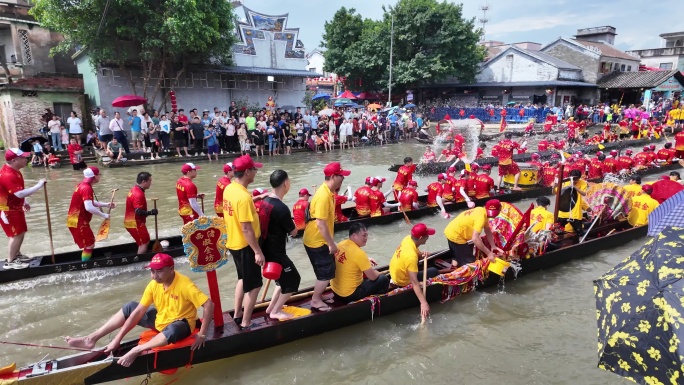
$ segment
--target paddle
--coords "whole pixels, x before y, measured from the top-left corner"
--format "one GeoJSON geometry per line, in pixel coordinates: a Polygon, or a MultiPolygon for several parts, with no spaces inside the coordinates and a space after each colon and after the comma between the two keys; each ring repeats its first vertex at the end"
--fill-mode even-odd
{"type": "MultiPolygon", "coordinates": [[[[423,262],[423,284],[422,289],[423,291],[423,295],[426,299],[426,292],[427,284],[426,286],[427,278],[427,263],[428,257],[424,255],[423,262]]],[[[426,321],[426,317],[422,316],[421,323],[421,325],[425,325],[426,321]]]]}
{"type": "Polygon", "coordinates": [[[398,210],[403,214],[405,222],[410,225],[412,225],[412,224],[407,215],[403,209],[400,202],[399,201],[398,195],[396,190],[392,190],[394,194],[395,200],[395,202],[399,203],[399,206],[397,206],[398,210]]]}
{"type": "Polygon", "coordinates": [[[53,241],[53,237],[51,225],[51,218],[50,214],[48,197],[47,186],[47,182],[43,185],[45,201],[46,209],[47,223],[49,236],[51,255],[51,260],[52,264],[55,264],[55,255],[53,241]]]}
{"type": "Polygon", "coordinates": [[[199,199],[200,198],[202,211],[204,214],[205,209],[204,204],[204,195],[198,195],[199,199]]]}
{"type": "MultiPolygon", "coordinates": [[[[108,217],[102,223],[99,229],[96,237],[96,241],[101,241],[107,239],[109,234],[111,219],[112,218],[108,217]]],[[[112,193],[109,206],[108,212],[109,216],[111,213],[112,207],[111,207],[114,200],[115,194],[118,189],[112,189],[112,193]]]]}
{"type": "Polygon", "coordinates": [[[261,297],[260,299],[260,303],[263,303],[268,292],[269,287],[271,283],[271,279],[268,279],[267,283],[265,287],[261,297]]]}
{"type": "MultiPolygon", "coordinates": [[[[163,251],[163,249],[160,243],[158,235],[158,222],[157,215],[154,216],[155,226],[155,241],[153,245],[152,250],[154,252],[159,252],[163,251]]],[[[153,204],[154,209],[157,210],[157,200],[160,198],[152,198],[153,204]]]]}
{"type": "Polygon", "coordinates": [[[596,216],[589,228],[585,233],[581,240],[579,242],[580,244],[583,243],[589,233],[600,218],[607,206],[608,205],[603,205],[603,207],[600,212],[596,216]]]}

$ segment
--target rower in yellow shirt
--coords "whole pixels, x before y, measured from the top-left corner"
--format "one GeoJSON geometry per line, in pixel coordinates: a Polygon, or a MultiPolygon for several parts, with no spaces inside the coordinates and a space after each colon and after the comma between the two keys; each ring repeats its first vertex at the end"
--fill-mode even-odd
{"type": "MultiPolygon", "coordinates": [[[[579,235],[583,234],[583,211],[588,208],[583,198],[586,194],[588,184],[585,180],[581,179],[581,171],[576,169],[571,171],[569,177],[572,179],[561,184],[563,188],[568,187],[572,184],[574,189],[577,193],[573,193],[570,205],[570,211],[565,211],[559,210],[558,217],[560,224],[565,226],[565,231],[570,232],[574,232],[579,235]]],[[[555,192],[558,187],[554,187],[554,194],[555,192]]]]}
{"type": "Polygon", "coordinates": [[[349,237],[337,245],[338,249],[335,255],[336,266],[335,271],[335,277],[329,282],[336,298],[345,302],[357,301],[370,295],[382,294],[387,293],[390,281],[388,277],[372,268],[378,264],[361,249],[366,245],[368,238],[368,231],[365,225],[359,222],[354,222],[349,229],[349,237]]]}
{"type": "Polygon", "coordinates": [[[488,224],[488,218],[493,218],[497,216],[501,210],[501,204],[499,200],[492,199],[486,202],[485,207],[478,207],[462,212],[448,224],[444,231],[452,257],[452,263],[457,266],[461,266],[466,264],[475,262],[475,258],[474,247],[476,247],[486,255],[490,260],[494,260],[498,253],[503,253],[503,250],[495,246],[491,248],[487,247],[482,240],[480,235],[483,230],[490,245],[495,245],[492,232],[488,224]]]}
{"type": "Polygon", "coordinates": [[[631,198],[631,207],[628,216],[628,221],[633,227],[648,225],[648,216],[653,210],[659,206],[659,202],[651,197],[651,193],[653,192],[653,187],[650,185],[644,185],[642,188],[643,194],[631,198]]]}
{"type": "MultiPolygon", "coordinates": [[[[403,287],[412,284],[412,287],[421,305],[421,317],[426,318],[429,314],[429,305],[421,289],[420,282],[418,277],[422,277],[423,273],[418,268],[419,255],[425,258],[430,254],[427,252],[421,252],[418,248],[426,243],[430,236],[435,234],[435,229],[429,228],[424,223],[417,223],[411,230],[411,235],[405,237],[402,241],[400,245],[395,251],[390,262],[389,269],[393,284],[403,287]]],[[[427,278],[433,278],[439,274],[439,270],[433,267],[427,269],[427,278]]]]}
{"type": "Polygon", "coordinates": [[[633,198],[631,197],[642,195],[641,175],[632,175],[630,178],[630,184],[623,186],[624,189],[627,193],[627,198],[633,198]]]}
{"type": "Polygon", "coordinates": [[[550,204],[550,198],[543,196],[536,198],[537,206],[531,212],[531,222],[535,224],[532,230],[534,233],[541,231],[550,229],[554,222],[554,218],[553,213],[549,212],[547,209],[550,204]]]}

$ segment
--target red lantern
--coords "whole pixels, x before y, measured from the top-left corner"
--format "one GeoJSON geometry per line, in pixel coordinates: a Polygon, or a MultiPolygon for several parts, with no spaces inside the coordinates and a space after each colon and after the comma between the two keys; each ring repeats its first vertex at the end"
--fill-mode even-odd
{"type": "Polygon", "coordinates": [[[172,108],[176,108],[178,107],[175,101],[171,103],[172,108]]]}

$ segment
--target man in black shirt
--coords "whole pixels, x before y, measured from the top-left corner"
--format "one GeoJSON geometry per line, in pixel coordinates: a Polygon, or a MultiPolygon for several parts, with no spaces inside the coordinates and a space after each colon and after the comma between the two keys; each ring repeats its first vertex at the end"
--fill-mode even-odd
{"type": "Polygon", "coordinates": [[[301,278],[296,268],[286,253],[286,247],[288,234],[294,236],[297,232],[289,207],[281,201],[290,189],[290,183],[288,175],[284,170],[275,170],[270,176],[270,183],[273,188],[272,193],[262,201],[259,210],[259,219],[261,230],[261,245],[266,262],[275,262],[282,266],[281,276],[276,281],[277,286],[266,312],[272,318],[285,321],[294,315],[281,311],[284,305],[293,293],[298,290],[301,278]]]}
{"type": "Polygon", "coordinates": [[[204,134],[204,128],[200,121],[200,118],[196,116],[193,119],[189,127],[191,136],[192,138],[195,151],[195,156],[198,156],[199,152],[203,157],[204,153],[201,151],[203,150],[204,134]]]}

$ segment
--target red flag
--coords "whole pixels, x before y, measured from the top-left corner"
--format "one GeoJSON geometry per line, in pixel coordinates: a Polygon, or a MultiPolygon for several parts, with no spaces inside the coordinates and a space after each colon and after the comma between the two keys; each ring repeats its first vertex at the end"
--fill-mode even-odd
{"type": "Polygon", "coordinates": [[[504,249],[504,251],[508,252],[512,246],[515,239],[521,231],[526,231],[530,224],[531,218],[531,212],[534,207],[534,204],[530,204],[530,206],[527,211],[523,215],[521,220],[516,227],[513,233],[506,239],[506,243],[504,249]]]}
{"type": "Polygon", "coordinates": [[[505,131],[507,127],[507,122],[506,124],[505,116],[502,116],[500,126],[500,133],[505,131]]]}

